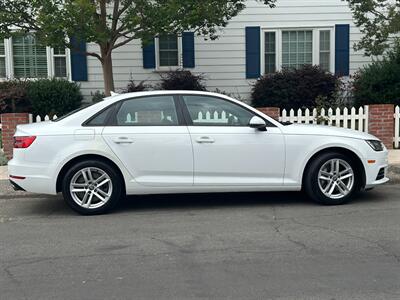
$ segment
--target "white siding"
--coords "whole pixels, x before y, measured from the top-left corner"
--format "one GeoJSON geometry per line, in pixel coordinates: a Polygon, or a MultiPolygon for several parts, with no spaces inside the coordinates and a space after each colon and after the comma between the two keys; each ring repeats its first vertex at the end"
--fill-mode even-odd
{"type": "MultiPolygon", "coordinates": [[[[351,73],[371,61],[368,57],[364,57],[361,52],[354,52],[352,45],[362,37],[357,27],[353,24],[351,13],[345,1],[337,0],[325,0],[321,1],[309,0],[278,0],[276,8],[271,9],[260,2],[249,0],[246,9],[231,21],[227,27],[221,30],[219,39],[215,41],[206,41],[200,37],[195,38],[195,68],[190,70],[196,73],[203,73],[207,79],[206,83],[209,90],[219,89],[231,93],[244,99],[249,99],[251,84],[255,81],[245,79],[245,26],[258,26],[265,28],[298,27],[304,26],[315,27],[325,26],[332,27],[336,24],[350,24],[350,68],[351,73]]],[[[152,70],[143,68],[141,42],[137,40],[125,46],[113,51],[114,77],[117,91],[126,86],[128,81],[131,77],[136,81],[145,80],[152,84],[157,83],[160,74],[152,70]]],[[[103,84],[101,67],[96,58],[88,57],[88,64],[89,81],[80,83],[85,96],[89,96],[92,91],[103,90],[103,84]]],[[[88,45],[89,50],[97,49],[97,45],[88,45]]]]}

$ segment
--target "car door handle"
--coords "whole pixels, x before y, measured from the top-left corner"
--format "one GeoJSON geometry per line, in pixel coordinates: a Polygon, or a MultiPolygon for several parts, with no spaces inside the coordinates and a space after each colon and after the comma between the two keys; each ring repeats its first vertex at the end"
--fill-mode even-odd
{"type": "Polygon", "coordinates": [[[215,140],[209,137],[205,136],[201,137],[200,137],[196,139],[196,142],[199,143],[214,143],[215,141],[215,140]]]}
{"type": "Polygon", "coordinates": [[[130,144],[134,142],[133,140],[127,137],[120,137],[113,139],[113,142],[117,144],[130,144]]]}

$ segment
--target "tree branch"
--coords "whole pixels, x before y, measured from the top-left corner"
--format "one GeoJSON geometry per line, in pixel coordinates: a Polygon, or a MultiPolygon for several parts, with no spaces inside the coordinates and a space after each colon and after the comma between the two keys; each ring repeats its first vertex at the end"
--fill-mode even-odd
{"type": "Polygon", "coordinates": [[[119,5],[120,1],[119,0],[115,0],[114,2],[113,13],[113,17],[111,29],[112,31],[112,35],[115,32],[117,25],[119,17],[119,5]]]}
{"type": "Polygon", "coordinates": [[[103,60],[100,55],[94,52],[81,52],[84,54],[88,56],[96,57],[97,58],[102,62],[103,62],[103,60]]]}
{"type": "Polygon", "coordinates": [[[128,43],[136,38],[135,36],[130,36],[132,37],[127,38],[123,41],[112,46],[111,49],[112,50],[122,46],[128,43]]]}

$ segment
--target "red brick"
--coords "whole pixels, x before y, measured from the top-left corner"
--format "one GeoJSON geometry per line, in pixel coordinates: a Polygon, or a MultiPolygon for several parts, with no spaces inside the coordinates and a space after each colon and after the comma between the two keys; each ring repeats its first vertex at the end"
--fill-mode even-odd
{"type": "Polygon", "coordinates": [[[393,148],[394,124],[394,120],[393,116],[394,110],[394,106],[390,104],[380,104],[376,105],[369,105],[369,123],[368,128],[370,133],[378,137],[389,149],[393,148]]]}
{"type": "Polygon", "coordinates": [[[3,130],[2,131],[2,135],[4,147],[4,152],[7,157],[7,158],[11,159],[12,158],[13,146],[13,136],[15,132],[16,126],[20,124],[25,124],[29,123],[29,114],[27,113],[9,113],[7,114],[3,114],[0,116],[3,130]]]}

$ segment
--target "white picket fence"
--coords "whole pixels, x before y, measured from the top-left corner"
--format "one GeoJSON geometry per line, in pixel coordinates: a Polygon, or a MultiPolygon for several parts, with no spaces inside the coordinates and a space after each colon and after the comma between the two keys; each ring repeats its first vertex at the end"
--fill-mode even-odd
{"type": "Polygon", "coordinates": [[[29,114],[29,123],[38,123],[40,122],[52,120],[56,120],[57,119],[57,115],[55,115],[52,117],[51,117],[48,115],[47,115],[43,117],[42,117],[38,115],[35,117],[31,114],[29,114]]]}
{"type": "Polygon", "coordinates": [[[346,108],[342,109],[338,108],[334,109],[330,108],[326,110],[322,108],[319,114],[316,108],[312,109],[313,110],[307,109],[303,110],[299,109],[295,111],[291,108],[288,113],[286,110],[282,110],[281,115],[278,121],[285,122],[308,124],[322,124],[332,126],[354,129],[359,131],[368,132],[368,106],[358,108],[354,108],[354,107],[350,109],[346,108]]]}
{"type": "Polygon", "coordinates": [[[205,112],[199,112],[197,117],[198,118],[192,121],[195,123],[225,123],[225,124],[229,123],[229,117],[232,117],[232,115],[224,111],[220,112],[216,111],[212,112],[209,111],[205,112]]]}
{"type": "Polygon", "coordinates": [[[395,109],[394,117],[395,121],[395,125],[394,140],[394,147],[396,148],[400,148],[400,107],[398,106],[396,106],[395,109]]]}

